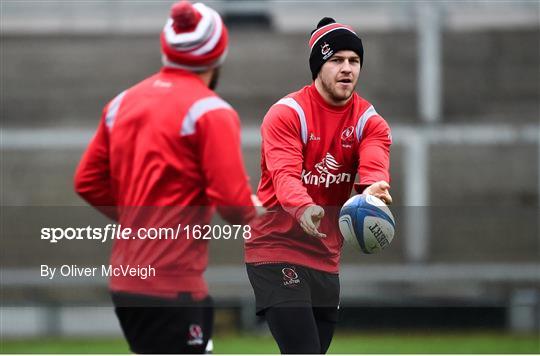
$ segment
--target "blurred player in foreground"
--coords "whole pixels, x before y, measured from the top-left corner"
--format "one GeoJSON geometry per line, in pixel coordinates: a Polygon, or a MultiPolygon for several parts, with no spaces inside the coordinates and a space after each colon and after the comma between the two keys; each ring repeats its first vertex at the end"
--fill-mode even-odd
{"type": "Polygon", "coordinates": [[[248,275],[254,290],[258,315],[264,315],[282,353],[326,353],[331,342],[337,318],[339,299],[339,262],[343,240],[336,225],[339,209],[350,196],[353,186],[357,192],[375,195],[387,203],[392,201],[389,191],[389,158],[391,139],[389,126],[370,103],[355,93],[364,55],[362,41],[350,26],[337,23],[332,18],[323,18],[312,33],[309,43],[311,50],[309,61],[313,83],[281,99],[268,110],[261,128],[263,142],[261,163],[262,175],[257,195],[269,213],[253,221],[253,237],[245,243],[248,275]],[[359,183],[354,185],[355,175],[359,174],[359,183]]]}
{"type": "MultiPolygon", "coordinates": [[[[123,228],[173,228],[209,224],[215,206],[229,223],[244,224],[255,215],[251,193],[240,150],[240,122],[236,112],[213,91],[217,84],[219,69],[227,54],[228,32],[218,13],[203,4],[193,4],[183,1],[172,6],[170,16],[161,34],[162,70],[119,94],[105,108],[95,136],[83,156],[75,175],[75,190],[89,203],[120,223],[123,228]]],[[[207,265],[207,240],[188,238],[182,228],[178,239],[132,239],[115,241],[110,262],[114,266],[152,266],[156,274],[145,279],[127,275],[111,276],[110,289],[122,329],[132,351],[136,353],[204,353],[212,333],[213,313],[212,304],[203,275],[207,265]]]]}

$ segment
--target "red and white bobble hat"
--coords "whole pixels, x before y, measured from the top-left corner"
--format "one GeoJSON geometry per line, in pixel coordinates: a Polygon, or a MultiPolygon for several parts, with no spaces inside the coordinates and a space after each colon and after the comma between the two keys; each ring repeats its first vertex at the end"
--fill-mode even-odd
{"type": "Polygon", "coordinates": [[[170,16],[161,34],[162,59],[165,66],[176,67],[198,72],[208,70],[219,66],[224,62],[228,48],[228,32],[219,14],[214,10],[201,3],[192,4],[184,0],[172,5],[170,16]]]}
{"type": "Polygon", "coordinates": [[[333,18],[325,17],[319,21],[316,29],[312,31],[309,43],[310,49],[310,56],[309,61],[312,78],[315,79],[325,62],[331,58],[336,53],[342,50],[351,50],[357,53],[360,58],[360,64],[363,65],[364,50],[362,42],[360,38],[350,26],[338,23],[333,18]]]}

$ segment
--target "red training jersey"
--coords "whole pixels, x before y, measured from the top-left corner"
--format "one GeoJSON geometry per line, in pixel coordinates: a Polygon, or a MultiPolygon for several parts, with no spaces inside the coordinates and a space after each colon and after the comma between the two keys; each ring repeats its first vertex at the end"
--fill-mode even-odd
{"type": "Polygon", "coordinates": [[[369,185],[381,180],[390,182],[389,165],[391,134],[388,124],[375,110],[371,104],[355,93],[352,98],[345,106],[337,107],[326,103],[313,84],[280,100],[270,108],[264,119],[261,129],[262,138],[261,165],[262,174],[258,189],[258,196],[268,213],[252,221],[252,238],[245,243],[245,257],[247,263],[258,263],[281,262],[293,263],[328,272],[337,273],[343,240],[338,228],[339,209],[350,196],[357,173],[360,180],[354,187],[359,193],[369,185]],[[307,207],[314,204],[322,206],[326,211],[319,230],[328,236],[321,239],[306,234],[297,221],[307,207]]]}
{"type": "Polygon", "coordinates": [[[110,261],[113,266],[152,266],[155,270],[155,276],[144,279],[127,276],[113,276],[110,280],[110,290],[160,296],[174,296],[181,292],[191,292],[200,296],[206,295],[207,288],[203,275],[208,259],[207,240],[186,239],[184,226],[209,224],[215,206],[223,217],[232,223],[244,224],[256,214],[251,201],[251,192],[244,166],[240,146],[240,123],[237,113],[211,90],[192,72],[165,67],[161,71],[115,97],[105,108],[96,133],[83,156],[75,174],[75,189],[82,198],[120,223],[123,228],[129,227],[136,231],[141,228],[176,228],[182,224],[175,239],[145,239],[115,240],[110,261]]]}

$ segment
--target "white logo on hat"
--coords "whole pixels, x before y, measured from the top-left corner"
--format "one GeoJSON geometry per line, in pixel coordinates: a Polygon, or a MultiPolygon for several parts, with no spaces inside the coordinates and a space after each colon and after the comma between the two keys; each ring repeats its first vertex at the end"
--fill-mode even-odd
{"type": "Polygon", "coordinates": [[[323,56],[323,60],[325,61],[329,58],[334,54],[334,52],[330,47],[330,45],[325,42],[322,46],[321,44],[321,53],[323,56]]]}
{"type": "Polygon", "coordinates": [[[325,42],[322,46],[321,44],[321,53],[323,56],[327,54],[331,51],[330,45],[325,42]]]}

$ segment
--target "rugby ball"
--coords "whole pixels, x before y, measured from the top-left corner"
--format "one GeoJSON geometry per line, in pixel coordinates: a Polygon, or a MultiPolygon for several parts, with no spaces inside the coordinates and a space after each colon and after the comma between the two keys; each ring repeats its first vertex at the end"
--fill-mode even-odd
{"type": "Polygon", "coordinates": [[[390,210],[383,201],[371,195],[362,194],[353,196],[345,203],[341,209],[339,217],[339,228],[342,235],[347,243],[367,254],[371,254],[379,252],[383,250],[389,246],[393,239],[395,231],[395,220],[390,210]]]}

